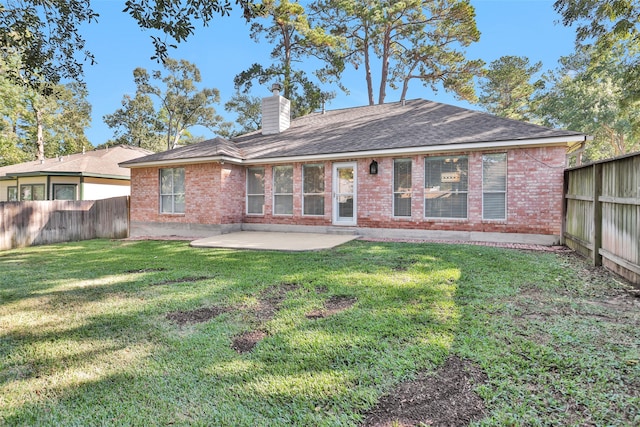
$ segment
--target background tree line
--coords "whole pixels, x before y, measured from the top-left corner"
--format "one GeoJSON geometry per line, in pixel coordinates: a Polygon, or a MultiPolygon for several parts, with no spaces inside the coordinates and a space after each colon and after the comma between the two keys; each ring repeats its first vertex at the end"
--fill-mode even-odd
{"type": "Polygon", "coordinates": [[[553,4],[564,24],[577,26],[576,51],[571,55],[560,58],[558,68],[540,75],[541,63],[531,64],[527,57],[505,56],[489,64],[485,73],[479,80],[479,105],[491,113],[518,120],[525,120],[547,126],[563,128],[587,133],[595,138],[586,145],[582,157],[584,162],[622,155],[640,150],[640,58],[639,27],[640,5],[634,0],[558,0],[553,4]]]}
{"type": "MultiPolygon", "coordinates": [[[[226,0],[203,2],[196,0],[126,0],[124,12],[130,14],[142,28],[150,30],[159,69],[150,72],[140,67],[133,70],[136,93],[123,96],[121,107],[103,119],[114,132],[112,143],[124,143],[158,151],[201,140],[189,132],[197,124],[225,137],[259,129],[261,99],[251,94],[256,85],[262,89],[277,81],[283,85],[284,95],[291,100],[293,117],[311,113],[335,96],[335,90],[349,92],[339,81],[346,66],[362,70],[370,104],[388,102],[387,89],[400,89],[400,100],[406,99],[414,82],[433,89],[451,92],[459,99],[475,103],[492,114],[580,131],[596,136],[584,155],[590,160],[638,150],[638,22],[639,6],[633,0],[558,0],[554,5],[564,24],[577,27],[576,53],[561,60],[557,69],[540,75],[541,63],[531,64],[527,57],[505,56],[487,65],[482,59],[467,58],[466,48],[480,38],[471,0],[319,0],[303,2],[285,0],[235,1],[235,5],[226,0]],[[225,122],[215,109],[221,100],[218,89],[203,87],[197,65],[169,57],[171,47],[192,35],[197,25],[206,25],[221,16],[229,15],[235,6],[251,24],[250,35],[254,41],[271,46],[270,63],[255,63],[235,76],[236,93],[222,108],[236,115],[236,123],[225,122]]],[[[93,59],[78,28],[97,19],[89,0],[62,1],[12,0],[0,2],[0,165],[76,152],[90,145],[82,130],[89,125],[91,109],[82,80],[84,58],[93,59]]]]}

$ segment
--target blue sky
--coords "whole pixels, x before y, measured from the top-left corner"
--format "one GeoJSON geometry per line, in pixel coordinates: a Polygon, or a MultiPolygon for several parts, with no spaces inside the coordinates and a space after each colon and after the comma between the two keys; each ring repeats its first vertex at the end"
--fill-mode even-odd
{"type": "MultiPolygon", "coordinates": [[[[152,33],[141,30],[132,18],[122,12],[124,2],[117,0],[92,0],[92,8],[101,15],[97,22],[83,27],[82,33],[87,41],[87,48],[95,55],[97,65],[85,64],[85,79],[89,92],[89,101],[92,105],[92,126],[85,132],[93,145],[99,145],[113,137],[113,131],[104,124],[102,117],[120,108],[122,96],[135,93],[132,71],[137,67],[143,67],[150,71],[162,69],[161,65],[150,59],[154,52],[150,37],[152,33]]],[[[467,48],[468,58],[483,59],[487,64],[504,55],[528,56],[532,63],[542,61],[545,70],[555,68],[560,57],[572,53],[575,35],[573,29],[564,27],[558,22],[559,16],[553,9],[554,0],[470,0],[476,9],[476,21],[481,34],[481,41],[467,48]]],[[[215,109],[229,120],[234,120],[233,115],[224,112],[223,104],[234,94],[233,77],[255,62],[269,65],[271,45],[255,43],[249,36],[249,25],[236,13],[229,17],[217,17],[206,27],[197,29],[195,34],[169,53],[172,58],[189,60],[201,70],[202,86],[220,89],[221,103],[215,109]]],[[[366,85],[363,71],[348,67],[341,81],[351,90],[347,96],[335,87],[337,97],[326,108],[333,109],[367,105],[366,85]]],[[[441,90],[436,93],[414,81],[409,88],[408,99],[422,98],[477,109],[478,107],[457,100],[451,95],[441,90]]],[[[269,96],[269,89],[254,86],[254,96],[269,96]]],[[[193,134],[211,137],[212,133],[203,128],[192,129],[193,134]]],[[[400,93],[388,91],[386,102],[398,101],[400,93]]],[[[379,83],[374,79],[374,88],[379,83]]]]}

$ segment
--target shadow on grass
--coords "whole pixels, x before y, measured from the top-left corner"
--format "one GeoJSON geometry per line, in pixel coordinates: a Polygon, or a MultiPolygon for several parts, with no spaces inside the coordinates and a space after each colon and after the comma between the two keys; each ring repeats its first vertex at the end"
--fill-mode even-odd
{"type": "MultiPolygon", "coordinates": [[[[39,285],[22,276],[14,285],[18,288],[12,303],[40,297],[53,304],[40,307],[45,315],[59,316],[62,327],[27,330],[19,324],[11,325],[0,348],[10,374],[3,378],[3,391],[12,395],[4,420],[7,424],[52,423],[107,423],[138,424],[147,419],[153,424],[191,423],[248,425],[265,424],[277,425],[356,424],[381,395],[403,380],[443,363],[459,330],[460,301],[487,298],[494,291],[483,289],[522,259],[507,260],[505,251],[437,245],[351,243],[334,250],[300,254],[290,253],[191,249],[184,243],[99,241],[58,247],[61,251],[27,251],[19,254],[22,264],[47,263],[39,285]],[[263,325],[269,334],[251,353],[239,355],[231,347],[232,336],[257,326],[242,310],[243,303],[282,283],[298,283],[282,302],[280,311],[263,325]],[[163,317],[168,311],[195,308],[216,304],[238,308],[184,331],[163,317]],[[323,319],[309,319],[304,315],[333,295],[353,296],[357,302],[349,309],[323,319]],[[195,283],[149,286],[158,282],[216,275],[214,279],[195,283]],[[21,372],[19,366],[33,365],[31,372],[21,372]],[[88,380],[82,380],[82,372],[89,369],[88,380]],[[118,277],[121,282],[109,283],[110,277],[118,277]]],[[[508,292],[516,292],[517,283],[512,283],[508,292]]],[[[4,280],[0,286],[5,291],[10,285],[4,280]]]]}

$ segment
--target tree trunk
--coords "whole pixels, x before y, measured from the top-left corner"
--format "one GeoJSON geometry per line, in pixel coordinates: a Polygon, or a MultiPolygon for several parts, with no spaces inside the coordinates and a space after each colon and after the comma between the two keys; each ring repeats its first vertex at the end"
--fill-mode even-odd
{"type": "Polygon", "coordinates": [[[624,134],[620,134],[619,132],[617,140],[618,142],[618,151],[617,155],[624,155],[626,154],[625,143],[625,138],[624,134]]]}
{"type": "Polygon", "coordinates": [[[174,149],[177,147],[181,136],[183,132],[183,130],[179,130],[181,131],[176,132],[175,136],[173,139],[172,147],[170,148],[174,149]]]}
{"type": "Polygon", "coordinates": [[[412,73],[418,65],[418,61],[414,61],[413,65],[411,66],[403,80],[403,86],[400,101],[403,102],[406,100],[406,95],[408,91],[408,89],[409,81],[414,77],[412,73]]]}
{"type": "Polygon", "coordinates": [[[284,25],[280,26],[283,38],[284,56],[284,74],[283,78],[284,94],[283,96],[288,99],[291,100],[293,90],[291,80],[291,36],[288,31],[287,27],[284,25]]]}
{"type": "Polygon", "coordinates": [[[626,154],[624,143],[624,135],[620,134],[610,127],[606,125],[602,125],[602,127],[609,135],[609,142],[614,150],[614,155],[617,156],[626,154]]]}
{"type": "Polygon", "coordinates": [[[403,82],[403,86],[401,95],[400,100],[402,102],[404,102],[406,99],[406,95],[408,91],[408,86],[410,78],[411,77],[406,77],[403,82]]]}
{"type": "Polygon", "coordinates": [[[37,160],[42,161],[45,159],[44,146],[43,131],[42,116],[42,112],[37,108],[33,108],[35,109],[35,113],[37,128],[37,160]]]}
{"type": "Polygon", "coordinates": [[[381,104],[385,103],[387,80],[388,82],[389,65],[390,49],[391,39],[390,28],[386,28],[383,41],[382,63],[381,78],[378,103],[381,104]]]}
{"type": "Polygon", "coordinates": [[[369,105],[374,105],[375,101],[374,100],[371,70],[369,52],[369,40],[368,27],[365,27],[365,32],[363,40],[364,61],[366,78],[367,88],[369,101],[369,105]]]}
{"type": "Polygon", "coordinates": [[[172,127],[173,129],[172,122],[172,118],[170,114],[169,113],[167,128],[167,135],[166,139],[167,143],[167,150],[170,150],[174,148],[172,142],[172,127]]]}

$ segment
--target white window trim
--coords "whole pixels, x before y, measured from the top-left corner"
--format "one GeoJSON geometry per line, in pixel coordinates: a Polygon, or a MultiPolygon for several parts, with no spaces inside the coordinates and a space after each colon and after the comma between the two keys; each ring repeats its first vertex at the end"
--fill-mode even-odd
{"type": "Polygon", "coordinates": [[[482,154],[481,163],[482,161],[482,222],[503,222],[507,221],[508,203],[507,193],[508,189],[508,156],[506,152],[499,153],[488,153],[482,154]],[[484,191],[484,157],[487,155],[492,155],[495,154],[505,154],[505,191],[484,191]],[[504,218],[485,218],[484,207],[485,206],[484,201],[485,194],[504,194],[504,203],[505,207],[504,214],[504,218]]]}
{"type": "Polygon", "coordinates": [[[339,226],[357,226],[358,210],[358,179],[357,162],[342,162],[334,163],[332,167],[332,179],[333,183],[332,188],[332,194],[333,198],[332,205],[332,224],[339,226]],[[339,216],[338,187],[339,187],[338,178],[338,168],[352,168],[353,174],[353,207],[352,218],[350,219],[343,218],[339,216]]]}
{"type": "Polygon", "coordinates": [[[293,216],[293,209],[294,195],[293,186],[295,181],[294,176],[295,170],[292,165],[281,165],[277,166],[273,166],[272,169],[272,205],[272,214],[275,216],[283,216],[288,217],[293,216]],[[291,168],[292,189],[292,193],[276,193],[275,190],[275,169],[279,168],[291,168]],[[276,213],[276,196],[291,196],[292,208],[291,213],[276,213]]]}
{"type": "Polygon", "coordinates": [[[264,184],[264,179],[265,167],[248,167],[246,170],[246,177],[245,184],[246,190],[245,209],[246,215],[263,216],[264,214],[264,202],[260,213],[254,212],[249,212],[249,196],[260,196],[265,197],[264,184]],[[262,170],[263,178],[263,193],[249,193],[249,182],[250,170],[258,169],[262,170]]]}
{"type": "MultiPolygon", "coordinates": [[[[442,155],[438,155],[436,156],[425,156],[423,163],[423,218],[427,220],[438,221],[442,221],[465,222],[469,220],[469,197],[468,199],[469,192],[468,188],[469,184],[467,181],[467,191],[456,191],[456,194],[467,194],[467,200],[465,217],[431,217],[427,216],[427,200],[426,196],[428,192],[426,186],[426,180],[427,168],[426,163],[428,158],[447,157],[442,155]]],[[[469,171],[469,154],[463,154],[461,155],[457,155],[457,157],[465,157],[467,160],[467,174],[469,171]]],[[[447,193],[446,191],[441,193],[447,193]]]]}
{"type": "Polygon", "coordinates": [[[413,212],[412,206],[413,196],[413,160],[410,158],[400,158],[398,159],[393,159],[393,169],[392,192],[392,217],[394,218],[403,219],[412,218],[413,212]],[[396,161],[406,162],[410,163],[411,167],[410,176],[411,185],[408,191],[395,191],[396,186],[395,183],[395,173],[396,161]],[[396,194],[409,194],[410,204],[409,208],[411,213],[408,215],[396,215],[395,202],[396,204],[396,194]]]}
{"type": "Polygon", "coordinates": [[[326,191],[324,191],[321,193],[304,193],[305,171],[305,167],[322,167],[323,173],[323,181],[325,177],[325,168],[324,164],[320,163],[316,163],[312,164],[306,164],[302,165],[302,213],[301,211],[302,216],[311,217],[324,217],[324,208],[323,213],[319,214],[305,214],[305,196],[321,196],[324,198],[326,191]]]}
{"type": "MultiPolygon", "coordinates": [[[[183,194],[185,198],[185,211],[186,211],[186,189],[184,193],[176,193],[174,190],[175,185],[174,180],[174,172],[172,172],[172,193],[162,193],[162,170],[170,170],[174,171],[178,169],[185,169],[183,168],[177,167],[175,168],[163,168],[159,169],[159,206],[159,213],[162,215],[183,215],[187,212],[180,212],[176,212],[175,205],[175,196],[179,194],[183,194]],[[162,196],[172,196],[171,208],[171,212],[163,212],[162,196]]],[[[185,181],[186,179],[186,169],[185,171],[185,181]]]]}

